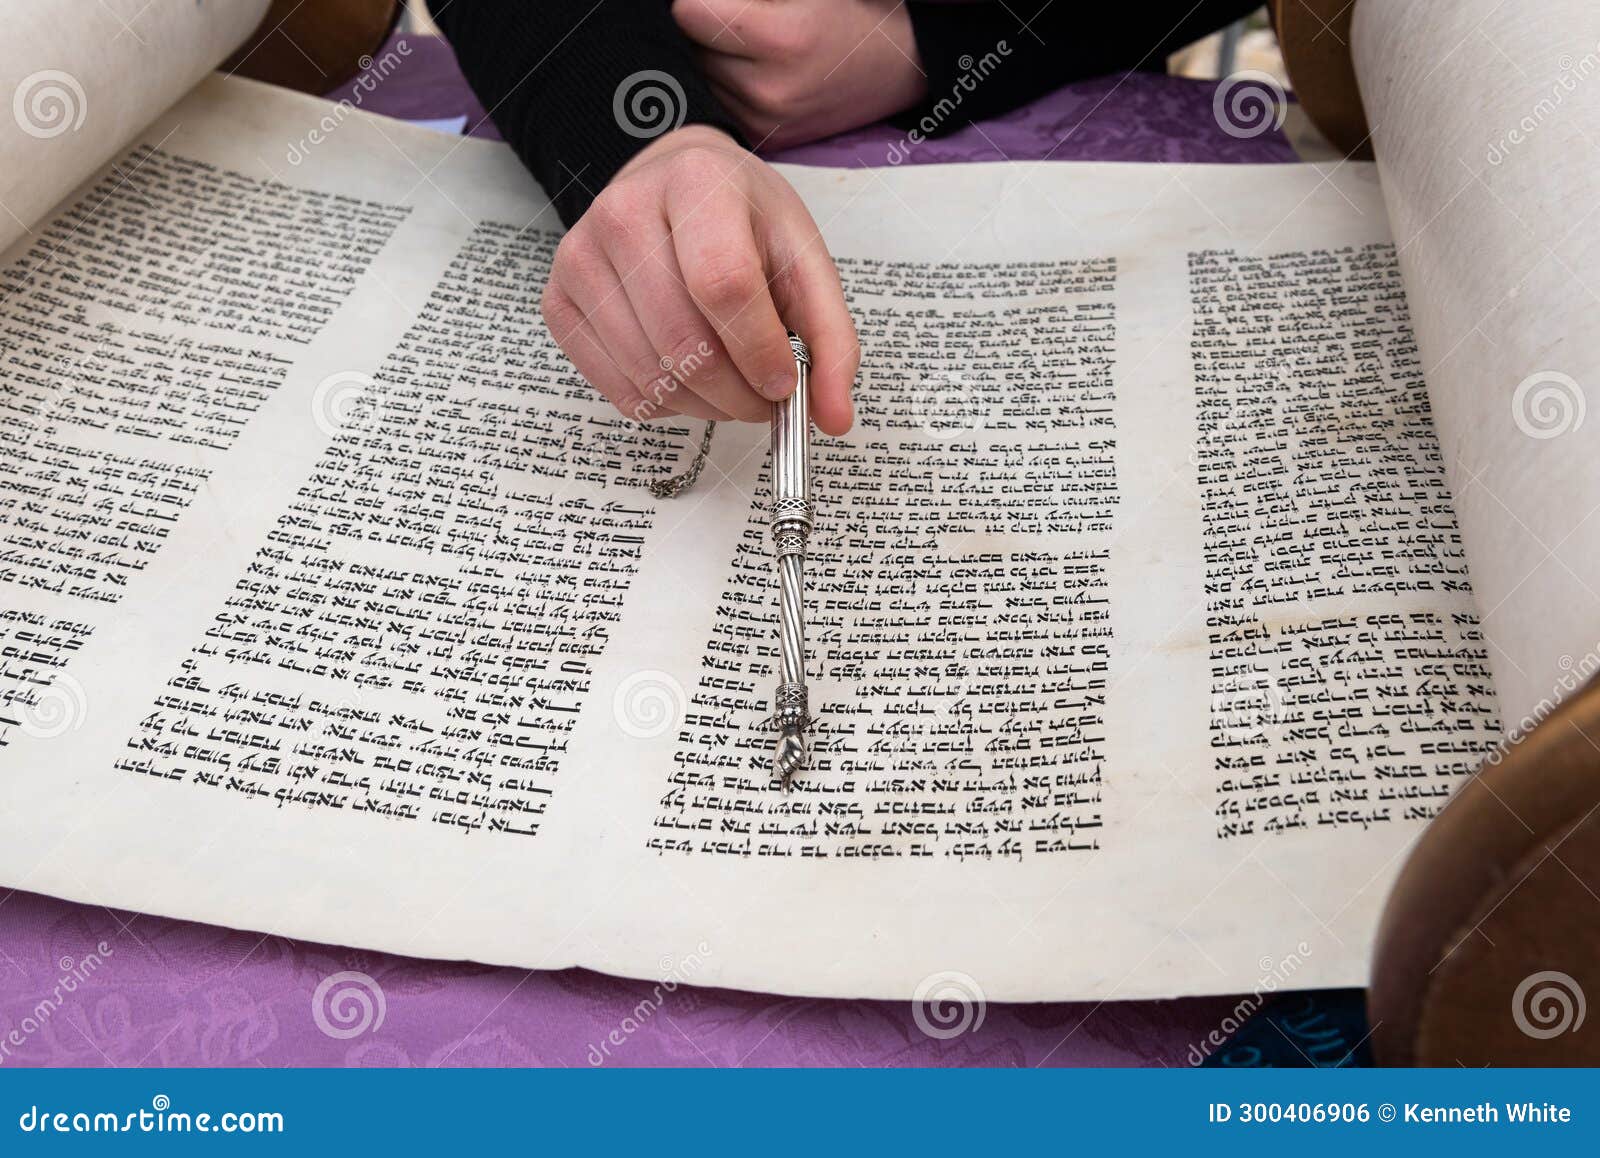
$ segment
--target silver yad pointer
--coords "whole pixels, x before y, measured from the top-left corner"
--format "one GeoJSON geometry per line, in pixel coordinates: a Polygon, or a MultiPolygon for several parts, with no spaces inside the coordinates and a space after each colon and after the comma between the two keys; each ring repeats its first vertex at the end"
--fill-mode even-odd
{"type": "MultiPolygon", "coordinates": [[[[796,365],[796,388],[786,399],[774,403],[771,430],[773,495],[769,519],[778,570],[780,669],[773,714],[766,725],[778,731],[773,759],[775,771],[786,789],[794,775],[809,767],[810,751],[804,735],[811,725],[805,676],[804,567],[806,547],[812,525],[809,483],[809,350],[797,333],[788,334],[796,365]]],[[[683,474],[649,483],[650,492],[659,498],[673,498],[690,488],[700,475],[707,460],[715,425],[708,423],[696,454],[683,474]]]]}
{"type": "Polygon", "coordinates": [[[773,724],[779,733],[774,752],[774,769],[786,788],[794,775],[808,768],[810,755],[804,733],[811,724],[805,675],[804,562],[812,521],[809,484],[810,419],[808,394],[810,358],[808,349],[799,336],[790,331],[789,340],[796,360],[797,388],[786,398],[773,404],[771,436],[773,494],[770,517],[778,573],[780,673],[774,700],[773,724]]]}

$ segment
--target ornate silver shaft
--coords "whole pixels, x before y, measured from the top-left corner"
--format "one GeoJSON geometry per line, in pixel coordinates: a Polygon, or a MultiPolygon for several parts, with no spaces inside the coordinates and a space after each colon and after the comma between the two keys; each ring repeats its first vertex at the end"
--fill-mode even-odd
{"type": "Polygon", "coordinates": [[[779,733],[774,754],[774,768],[785,783],[809,764],[809,753],[804,733],[810,722],[805,672],[804,613],[804,558],[812,521],[809,491],[809,352],[801,339],[791,332],[789,336],[796,363],[797,383],[794,393],[774,405],[771,432],[773,495],[770,520],[778,571],[779,607],[780,680],[774,698],[774,721],[779,733]]]}

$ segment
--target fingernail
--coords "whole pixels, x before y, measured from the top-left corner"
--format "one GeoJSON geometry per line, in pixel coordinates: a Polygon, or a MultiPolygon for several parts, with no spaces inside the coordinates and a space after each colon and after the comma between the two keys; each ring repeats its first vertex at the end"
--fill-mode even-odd
{"type": "Polygon", "coordinates": [[[797,379],[793,374],[785,374],[768,380],[761,388],[763,395],[769,399],[775,401],[785,398],[792,392],[796,385],[797,379]]]}

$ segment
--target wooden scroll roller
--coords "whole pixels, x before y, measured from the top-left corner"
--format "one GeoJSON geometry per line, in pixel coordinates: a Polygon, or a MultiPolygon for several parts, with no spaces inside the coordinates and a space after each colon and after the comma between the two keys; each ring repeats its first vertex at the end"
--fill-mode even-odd
{"type": "Polygon", "coordinates": [[[1314,125],[1333,146],[1348,157],[1360,160],[1373,159],[1370,134],[1356,79],[1351,53],[1351,23],[1356,4],[1353,0],[1272,0],[1270,10],[1294,96],[1314,125]]]}
{"type": "Polygon", "coordinates": [[[1600,683],[1598,676],[1467,782],[1416,842],[1388,899],[1376,939],[1368,1006],[1375,1055],[1380,1064],[1436,1066],[1544,1066],[1600,1064],[1600,871],[1600,683]]]}
{"type": "Polygon", "coordinates": [[[353,78],[379,49],[396,26],[402,8],[397,0],[273,0],[266,17],[253,36],[221,66],[222,71],[313,94],[324,93],[353,78]]]}

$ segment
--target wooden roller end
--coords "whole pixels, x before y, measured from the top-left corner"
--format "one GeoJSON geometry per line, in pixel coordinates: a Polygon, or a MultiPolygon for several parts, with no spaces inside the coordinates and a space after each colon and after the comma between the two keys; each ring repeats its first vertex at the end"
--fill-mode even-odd
{"type": "Polygon", "coordinates": [[[1600,1010],[1591,1016],[1587,1002],[1600,998],[1600,682],[1591,681],[1472,779],[1421,834],[1392,890],[1377,935],[1368,1001],[1375,1055],[1381,1064],[1433,1066],[1552,1066],[1600,1064],[1600,1010]]]}

